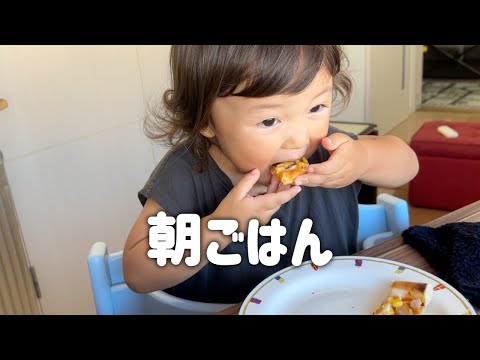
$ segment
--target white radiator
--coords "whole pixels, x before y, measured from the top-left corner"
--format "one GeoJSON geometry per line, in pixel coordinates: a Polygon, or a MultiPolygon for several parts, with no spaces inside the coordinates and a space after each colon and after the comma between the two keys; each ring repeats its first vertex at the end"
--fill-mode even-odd
{"type": "Polygon", "coordinates": [[[0,314],[41,314],[40,306],[37,298],[40,294],[34,271],[29,265],[19,224],[5,170],[2,154],[0,150],[0,314]]]}

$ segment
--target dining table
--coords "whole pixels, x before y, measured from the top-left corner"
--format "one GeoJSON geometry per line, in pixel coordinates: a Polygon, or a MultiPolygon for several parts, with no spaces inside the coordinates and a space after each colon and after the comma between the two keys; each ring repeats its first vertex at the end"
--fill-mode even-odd
{"type": "MultiPolygon", "coordinates": [[[[436,275],[436,272],[423,256],[411,246],[405,243],[401,234],[372,247],[358,252],[352,255],[383,258],[396,261],[410,265],[436,275]]],[[[459,222],[480,222],[480,200],[479,200],[428,222],[424,224],[425,226],[436,227],[450,223],[459,222]]],[[[238,303],[216,313],[219,315],[234,315],[238,314],[242,304],[238,303]]],[[[480,307],[474,307],[478,314],[480,314],[480,307]]]]}

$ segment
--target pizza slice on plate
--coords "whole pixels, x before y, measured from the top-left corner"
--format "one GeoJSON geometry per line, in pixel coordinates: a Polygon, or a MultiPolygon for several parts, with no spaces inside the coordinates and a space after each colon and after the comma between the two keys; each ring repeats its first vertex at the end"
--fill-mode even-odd
{"type": "Polygon", "coordinates": [[[271,167],[271,174],[277,177],[283,185],[292,184],[295,178],[300,175],[308,173],[308,168],[309,164],[307,159],[303,156],[301,159],[293,161],[289,161],[276,164],[271,167]]]}
{"type": "Polygon", "coordinates": [[[433,293],[433,291],[431,284],[425,283],[402,281],[393,281],[390,288],[389,294],[382,304],[374,313],[374,315],[423,315],[430,301],[433,293]]]}

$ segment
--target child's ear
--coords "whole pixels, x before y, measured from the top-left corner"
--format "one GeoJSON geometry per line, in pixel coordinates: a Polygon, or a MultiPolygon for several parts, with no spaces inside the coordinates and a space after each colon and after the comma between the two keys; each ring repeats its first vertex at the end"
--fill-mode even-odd
{"type": "Polygon", "coordinates": [[[200,131],[201,134],[207,138],[211,138],[215,137],[215,132],[211,125],[207,125],[204,129],[200,131]]]}

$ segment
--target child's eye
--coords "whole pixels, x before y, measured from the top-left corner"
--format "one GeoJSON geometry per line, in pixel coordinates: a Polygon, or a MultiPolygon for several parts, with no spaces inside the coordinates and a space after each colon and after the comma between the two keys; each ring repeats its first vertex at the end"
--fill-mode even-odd
{"type": "Polygon", "coordinates": [[[262,127],[263,127],[267,128],[276,125],[279,120],[274,118],[271,118],[269,119],[264,120],[258,124],[262,127]]]}
{"type": "Polygon", "coordinates": [[[323,105],[318,105],[316,106],[311,109],[310,110],[311,113],[319,112],[320,111],[326,106],[323,105]]]}

